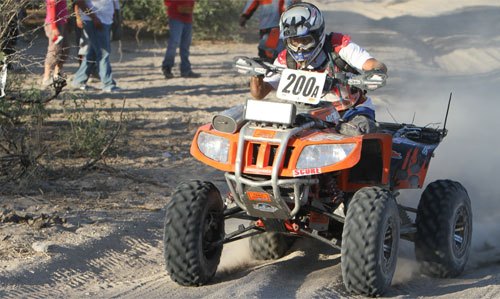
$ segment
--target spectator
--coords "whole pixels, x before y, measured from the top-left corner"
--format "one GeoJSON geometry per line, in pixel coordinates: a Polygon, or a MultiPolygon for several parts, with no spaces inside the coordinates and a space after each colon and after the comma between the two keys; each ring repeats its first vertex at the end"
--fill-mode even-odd
{"type": "Polygon", "coordinates": [[[259,34],[260,40],[258,46],[258,56],[270,62],[274,61],[277,56],[284,48],[284,43],[279,37],[279,22],[281,14],[291,5],[301,1],[293,0],[247,0],[247,2],[240,17],[239,23],[241,27],[245,27],[246,23],[253,15],[257,10],[259,15],[259,34]]]}
{"type": "Polygon", "coordinates": [[[87,82],[92,71],[93,67],[97,66],[102,86],[102,91],[109,92],[120,91],[113,79],[110,58],[111,45],[110,36],[111,25],[113,21],[113,15],[115,12],[114,1],[106,0],[77,0],[76,3],[80,9],[84,30],[88,34],[89,49],[74,77],[72,84],[73,87],[83,90],[87,88],[87,82]]]}
{"type": "MultiPolygon", "coordinates": [[[[74,2],[73,9],[75,16],[75,35],[76,45],[78,45],[77,59],[80,67],[84,57],[87,55],[89,47],[89,39],[87,34],[84,29],[83,25],[83,21],[80,14],[80,10],[76,2],[74,2]]],[[[90,83],[93,78],[99,80],[98,70],[95,64],[91,66],[91,74],[88,79],[86,83],[90,83]]]]}
{"type": "Polygon", "coordinates": [[[48,47],[44,67],[44,72],[42,80],[42,88],[46,88],[53,82],[54,78],[60,77],[61,75],[62,68],[67,56],[68,46],[67,42],[68,30],[67,26],[69,15],[66,2],[65,0],[46,0],[46,16],[44,28],[45,29],[45,33],[48,39],[48,47]]]}
{"type": "Polygon", "coordinates": [[[167,47],[164,59],[162,63],[162,70],[166,79],[170,79],[174,77],[172,70],[174,64],[177,48],[180,48],[180,55],[181,63],[180,65],[181,77],[192,78],[196,78],[200,77],[200,74],[193,72],[191,68],[191,64],[189,60],[189,52],[192,39],[192,29],[193,11],[195,3],[195,0],[164,0],[164,3],[167,8],[167,12],[169,19],[169,35],[167,47]]]}
{"type": "Polygon", "coordinates": [[[118,41],[122,39],[123,32],[122,23],[122,16],[120,8],[121,8],[119,0],[113,0],[114,10],[115,8],[111,30],[112,41],[118,41]]]}
{"type": "Polygon", "coordinates": [[[73,9],[75,16],[75,37],[76,43],[78,46],[78,51],[77,55],[79,64],[80,66],[83,59],[83,57],[87,54],[88,50],[88,37],[86,33],[84,32],[83,27],[83,21],[80,14],[80,10],[76,2],[74,2],[73,5],[73,9]]]}

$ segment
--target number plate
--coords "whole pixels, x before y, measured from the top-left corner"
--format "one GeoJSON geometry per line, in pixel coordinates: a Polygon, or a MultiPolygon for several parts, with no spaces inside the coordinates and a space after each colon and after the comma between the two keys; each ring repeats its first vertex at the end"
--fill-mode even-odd
{"type": "Polygon", "coordinates": [[[321,98],[326,78],[326,73],[322,73],[289,69],[285,69],[282,73],[277,92],[277,97],[284,100],[314,104],[318,104],[321,98]]]}

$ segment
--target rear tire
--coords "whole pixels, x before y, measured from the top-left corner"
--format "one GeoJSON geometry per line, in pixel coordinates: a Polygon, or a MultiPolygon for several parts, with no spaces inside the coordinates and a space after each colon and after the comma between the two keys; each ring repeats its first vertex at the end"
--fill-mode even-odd
{"type": "Polygon", "coordinates": [[[265,232],[258,235],[251,236],[249,240],[249,244],[250,250],[252,257],[258,260],[270,260],[277,259],[283,257],[290,248],[294,242],[294,238],[286,236],[282,234],[274,232],[265,232]]]}
{"type": "Polygon", "coordinates": [[[371,296],[380,296],[390,286],[395,270],[397,261],[400,233],[400,222],[397,205],[392,195],[389,191],[376,187],[365,187],[356,192],[349,202],[342,237],[341,259],[342,273],[344,284],[349,292],[371,296]]]}
{"type": "Polygon", "coordinates": [[[223,201],[217,188],[211,182],[191,181],[179,185],[175,191],[170,202],[166,205],[166,210],[163,245],[166,268],[173,280],[181,285],[188,286],[197,286],[205,284],[214,276],[219,263],[223,246],[224,230],[223,201]]]}
{"type": "Polygon", "coordinates": [[[430,276],[443,278],[448,277],[455,277],[461,274],[465,267],[470,251],[472,232],[472,213],[470,200],[466,190],[460,183],[449,180],[438,180],[428,185],[424,191],[419,202],[416,220],[417,231],[415,239],[415,250],[416,258],[420,265],[421,272],[430,276]]]}

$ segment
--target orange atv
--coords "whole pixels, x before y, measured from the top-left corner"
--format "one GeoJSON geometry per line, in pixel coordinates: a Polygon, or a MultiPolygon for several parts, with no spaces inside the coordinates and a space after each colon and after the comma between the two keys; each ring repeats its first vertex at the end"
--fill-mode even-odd
{"type": "MultiPolygon", "coordinates": [[[[214,117],[212,122],[199,128],[192,143],[191,154],[200,161],[225,173],[229,194],[224,201],[214,183],[203,181],[191,181],[180,184],[167,205],[164,233],[164,257],[170,277],[179,284],[189,286],[206,284],[214,275],[220,261],[223,244],[248,237],[252,255],[260,260],[275,259],[284,256],[297,237],[316,239],[340,250],[343,281],[348,291],[371,296],[380,295],[390,286],[396,266],[400,238],[415,242],[416,257],[423,273],[437,277],[451,277],[459,275],[463,271],[469,255],[472,229],[472,216],[470,200],[466,190],[460,183],[449,180],[440,180],[430,183],[424,190],[417,209],[401,205],[396,200],[399,189],[422,188],[433,152],[446,134],[447,130],[404,124],[378,123],[378,132],[357,136],[340,135],[332,121],[339,115],[330,103],[321,102],[321,94],[315,95],[314,90],[321,90],[326,78],[312,76],[296,70],[275,70],[273,66],[254,59],[239,57],[235,63],[239,71],[246,74],[283,71],[278,93],[287,99],[281,102],[248,100],[245,105],[234,107],[214,117]],[[237,230],[229,233],[225,233],[225,220],[231,218],[250,220],[248,225],[240,225],[237,230]],[[293,81],[287,71],[295,75],[293,81]]],[[[343,77],[346,82],[364,89],[376,89],[384,84],[386,78],[379,74],[365,74],[353,78],[343,77]]]]}

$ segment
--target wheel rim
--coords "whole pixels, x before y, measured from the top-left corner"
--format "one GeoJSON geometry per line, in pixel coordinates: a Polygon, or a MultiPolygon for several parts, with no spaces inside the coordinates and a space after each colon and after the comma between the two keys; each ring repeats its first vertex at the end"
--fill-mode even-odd
{"type": "Polygon", "coordinates": [[[223,231],[223,222],[222,213],[215,211],[210,211],[205,218],[205,222],[203,228],[203,241],[202,245],[205,258],[210,259],[215,255],[222,244],[224,236],[223,231]]]}
{"type": "Polygon", "coordinates": [[[382,256],[384,268],[387,272],[391,269],[394,249],[394,241],[395,243],[394,232],[393,221],[391,217],[388,221],[385,231],[384,235],[383,248],[383,252],[382,256]]]}
{"type": "Polygon", "coordinates": [[[463,205],[457,211],[455,217],[453,235],[453,251],[456,256],[460,257],[464,255],[468,247],[469,239],[469,216],[467,210],[463,205]]]}

